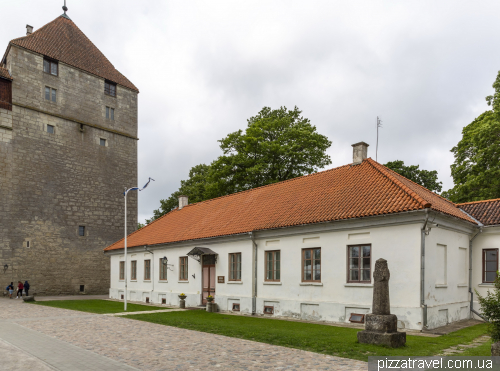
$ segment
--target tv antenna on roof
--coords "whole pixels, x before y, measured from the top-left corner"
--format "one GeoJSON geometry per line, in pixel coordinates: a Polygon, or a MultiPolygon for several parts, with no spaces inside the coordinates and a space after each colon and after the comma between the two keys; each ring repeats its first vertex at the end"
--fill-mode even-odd
{"type": "Polygon", "coordinates": [[[381,119],[377,116],[377,134],[376,151],[376,160],[378,163],[378,144],[379,132],[379,128],[383,127],[381,119]]]}

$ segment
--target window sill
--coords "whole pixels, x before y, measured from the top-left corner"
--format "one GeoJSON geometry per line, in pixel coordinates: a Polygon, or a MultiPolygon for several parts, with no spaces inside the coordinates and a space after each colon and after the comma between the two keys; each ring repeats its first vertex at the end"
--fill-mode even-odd
{"type": "Polygon", "coordinates": [[[147,279],[143,280],[143,282],[151,283],[151,280],[145,280],[147,279]]]}
{"type": "Polygon", "coordinates": [[[477,285],[480,287],[493,287],[494,285],[494,283],[482,283],[477,285]]]}
{"type": "Polygon", "coordinates": [[[158,283],[168,283],[168,280],[159,280],[158,283]]]}
{"type": "Polygon", "coordinates": [[[435,288],[446,288],[449,286],[446,284],[437,284],[436,283],[435,288]]]}
{"type": "Polygon", "coordinates": [[[468,287],[468,284],[458,284],[457,287],[468,287]]]}
{"type": "Polygon", "coordinates": [[[178,283],[189,283],[189,281],[187,280],[179,280],[178,283]]]}
{"type": "Polygon", "coordinates": [[[241,281],[228,281],[227,284],[243,284],[243,282],[241,281]]]}
{"type": "Polygon", "coordinates": [[[270,282],[264,281],[263,284],[266,285],[282,285],[282,283],[280,282],[276,282],[268,281],[270,282]]]}
{"type": "Polygon", "coordinates": [[[373,284],[369,283],[347,283],[343,285],[345,286],[343,287],[358,287],[373,288],[373,284]]]}
{"type": "Polygon", "coordinates": [[[130,282],[137,282],[137,280],[130,280],[130,282]]]}
{"type": "Polygon", "coordinates": [[[323,283],[317,282],[302,282],[298,284],[301,286],[323,286],[323,283]]]}

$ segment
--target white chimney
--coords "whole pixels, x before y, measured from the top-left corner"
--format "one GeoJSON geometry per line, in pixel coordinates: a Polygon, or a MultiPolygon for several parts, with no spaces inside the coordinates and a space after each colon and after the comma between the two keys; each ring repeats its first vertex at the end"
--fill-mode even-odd
{"type": "Polygon", "coordinates": [[[26,35],[29,35],[33,33],[33,26],[27,25],[26,24],[26,28],[27,30],[26,35]]]}
{"type": "Polygon", "coordinates": [[[179,210],[183,208],[183,207],[188,205],[188,196],[186,196],[182,195],[178,197],[179,199],[179,210]]]}
{"type": "Polygon", "coordinates": [[[362,163],[367,157],[367,150],[369,145],[364,142],[360,142],[352,145],[353,149],[353,165],[357,165],[362,163]]]}

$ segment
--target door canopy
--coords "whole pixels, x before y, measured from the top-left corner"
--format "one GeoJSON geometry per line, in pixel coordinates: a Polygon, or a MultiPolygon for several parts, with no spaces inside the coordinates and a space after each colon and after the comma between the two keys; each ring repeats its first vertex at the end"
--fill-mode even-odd
{"type": "Polygon", "coordinates": [[[191,257],[200,263],[201,263],[201,257],[204,255],[210,255],[214,257],[215,261],[217,260],[217,256],[218,254],[212,250],[208,248],[200,247],[196,247],[190,251],[187,255],[191,257]]]}

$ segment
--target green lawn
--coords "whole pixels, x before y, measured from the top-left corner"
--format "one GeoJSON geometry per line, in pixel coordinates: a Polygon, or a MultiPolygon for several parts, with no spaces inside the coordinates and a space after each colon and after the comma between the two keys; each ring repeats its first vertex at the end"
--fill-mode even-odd
{"type": "MultiPolygon", "coordinates": [[[[408,336],[405,348],[393,349],[358,343],[356,333],[361,330],[356,329],[255,317],[225,315],[200,311],[181,311],[181,312],[129,315],[128,318],[166,325],[239,338],[337,356],[360,360],[367,361],[369,356],[430,356],[438,354],[442,350],[458,344],[466,344],[478,337],[485,334],[487,329],[486,324],[481,324],[438,337],[408,336]]],[[[467,355],[478,355],[490,356],[489,347],[485,345],[473,350],[468,351],[467,355]]]]}
{"type": "MultiPolygon", "coordinates": [[[[53,301],[43,301],[33,302],[33,304],[53,307],[80,311],[100,314],[119,313],[124,312],[124,302],[119,302],[103,300],[55,300],[53,301]]],[[[170,309],[165,307],[157,307],[127,303],[127,312],[148,311],[166,309],[170,309]]]]}

